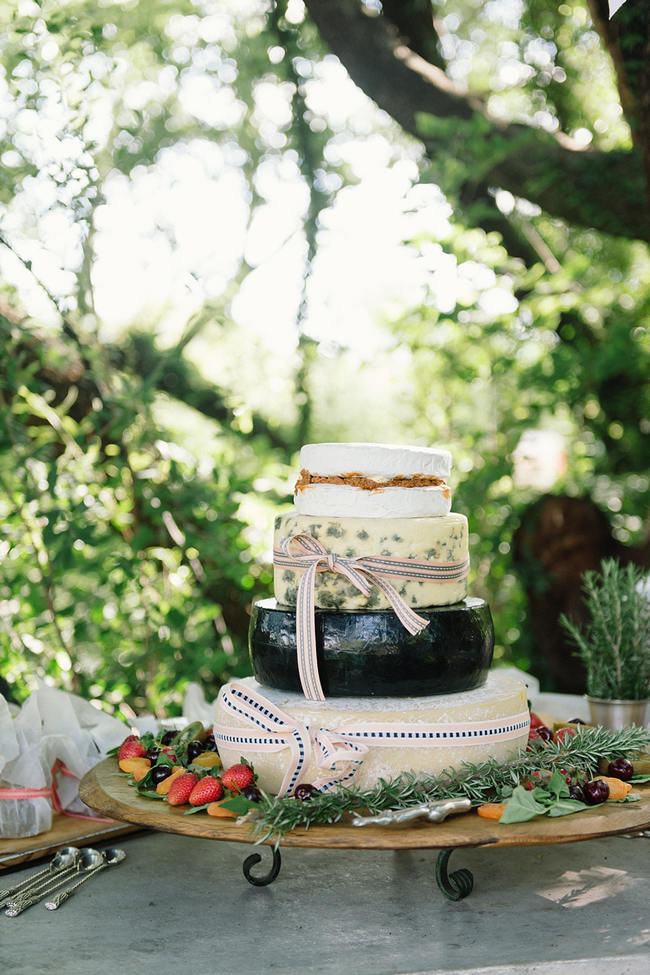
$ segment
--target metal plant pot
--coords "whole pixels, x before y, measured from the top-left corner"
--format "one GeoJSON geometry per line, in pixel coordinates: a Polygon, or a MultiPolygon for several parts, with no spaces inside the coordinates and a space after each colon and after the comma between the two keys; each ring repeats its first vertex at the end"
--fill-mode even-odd
{"type": "Polygon", "coordinates": [[[620,730],[632,725],[645,726],[649,700],[622,700],[593,698],[587,695],[587,700],[589,704],[592,724],[603,726],[611,730],[620,730]]]}

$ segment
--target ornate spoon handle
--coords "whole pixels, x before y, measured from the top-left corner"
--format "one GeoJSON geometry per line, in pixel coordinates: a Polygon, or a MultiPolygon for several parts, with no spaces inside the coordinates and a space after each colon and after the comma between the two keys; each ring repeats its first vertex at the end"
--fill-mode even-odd
{"type": "Polygon", "coordinates": [[[36,882],[24,887],[15,894],[7,899],[5,903],[10,907],[16,906],[26,900],[34,897],[41,898],[59,886],[68,882],[79,870],[75,867],[70,867],[53,874],[50,877],[42,878],[36,882]]]}
{"type": "Polygon", "coordinates": [[[17,898],[11,902],[5,911],[5,915],[8,917],[16,917],[24,911],[40,901],[42,897],[47,896],[47,891],[41,893],[37,893],[32,895],[26,895],[21,898],[17,898]]]}
{"type": "Polygon", "coordinates": [[[19,895],[7,902],[8,905],[5,911],[6,916],[11,917],[15,917],[44,898],[60,886],[64,886],[71,878],[69,875],[52,884],[46,885],[44,889],[28,890],[24,891],[19,895]]]}
{"type": "Polygon", "coordinates": [[[24,889],[34,885],[35,882],[49,874],[54,875],[54,871],[49,866],[34,874],[30,877],[12,886],[0,891],[0,906],[4,906],[6,899],[24,889]]]}
{"type": "Polygon", "coordinates": [[[45,907],[49,910],[56,910],[83,884],[109,865],[107,863],[103,863],[88,873],[73,885],[60,892],[51,900],[45,901],[45,907]]]}
{"type": "Polygon", "coordinates": [[[8,905],[12,896],[26,893],[33,888],[49,882],[71,868],[76,867],[82,853],[77,847],[68,846],[58,849],[47,866],[19,882],[14,884],[0,892],[0,907],[8,905]]]}

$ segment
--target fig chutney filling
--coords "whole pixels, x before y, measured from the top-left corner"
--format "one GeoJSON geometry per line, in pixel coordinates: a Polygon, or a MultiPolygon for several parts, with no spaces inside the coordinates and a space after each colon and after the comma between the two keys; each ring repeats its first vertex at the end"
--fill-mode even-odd
{"type": "Polygon", "coordinates": [[[294,490],[295,494],[317,484],[324,484],[345,485],[359,488],[366,491],[379,492],[388,487],[412,488],[431,487],[440,487],[445,498],[449,496],[449,490],[443,478],[435,476],[416,473],[407,476],[399,475],[378,479],[369,477],[359,472],[355,472],[333,475],[321,475],[312,473],[306,469],[302,469],[294,490]]]}

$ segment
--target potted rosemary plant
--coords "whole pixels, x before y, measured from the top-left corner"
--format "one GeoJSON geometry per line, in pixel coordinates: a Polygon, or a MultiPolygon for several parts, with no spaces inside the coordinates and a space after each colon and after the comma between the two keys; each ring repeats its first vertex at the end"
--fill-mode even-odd
{"type": "Polygon", "coordinates": [[[616,559],[602,561],[600,572],[588,571],[583,576],[584,602],[588,616],[586,624],[581,627],[563,614],[559,620],[574,643],[587,671],[587,698],[589,702],[592,722],[616,730],[632,724],[643,725],[646,719],[647,704],[650,697],[650,597],[644,571],[631,564],[621,567],[616,559]]]}

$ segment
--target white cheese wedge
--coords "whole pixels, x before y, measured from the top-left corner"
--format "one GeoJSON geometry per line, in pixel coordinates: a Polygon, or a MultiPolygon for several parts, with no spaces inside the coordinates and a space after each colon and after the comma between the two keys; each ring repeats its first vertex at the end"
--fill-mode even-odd
{"type": "MultiPolygon", "coordinates": [[[[459,768],[462,762],[476,763],[491,757],[505,761],[526,746],[529,724],[525,684],[493,670],[482,688],[456,694],[416,698],[335,698],[322,702],[307,701],[302,695],[264,687],[249,677],[236,683],[262,697],[289,719],[302,737],[301,747],[309,758],[299,779],[312,784],[328,776],[328,770],[319,765],[317,741],[327,739],[326,732],[335,732],[367,750],[352,779],[345,782],[364,789],[376,786],[380,778],[391,779],[403,772],[438,774],[451,767],[459,768]]],[[[235,713],[223,703],[229,685],[224,685],[215,704],[215,733],[224,767],[239,762],[242,755],[253,764],[262,788],[271,793],[278,793],[296,752],[294,737],[277,738],[277,748],[264,737],[264,732],[242,713],[235,713]],[[260,745],[242,741],[245,735],[260,736],[260,745]]]]}
{"type": "MultiPolygon", "coordinates": [[[[461,562],[468,557],[468,524],[465,515],[455,513],[429,518],[388,518],[376,519],[320,517],[290,513],[279,516],[275,521],[274,548],[278,551],[283,540],[301,533],[307,534],[319,541],[329,553],[350,558],[389,556],[393,558],[448,563],[461,562]]],[[[387,609],[390,604],[378,588],[374,586],[369,597],[360,592],[342,575],[327,571],[317,573],[315,585],[315,602],[317,607],[327,609],[387,609]]],[[[427,581],[387,578],[407,603],[414,608],[449,605],[461,601],[467,594],[467,577],[455,580],[427,581]]],[[[303,572],[275,565],[274,570],[274,594],[279,603],[288,606],[296,606],[297,589],[303,572]]]]}

